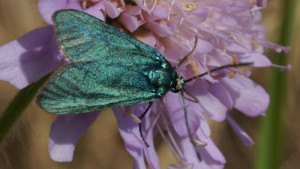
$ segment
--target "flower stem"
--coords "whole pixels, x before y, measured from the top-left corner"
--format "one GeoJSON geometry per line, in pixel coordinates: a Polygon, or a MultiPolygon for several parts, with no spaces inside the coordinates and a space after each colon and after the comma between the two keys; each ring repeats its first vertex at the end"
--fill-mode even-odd
{"type": "MultiPolygon", "coordinates": [[[[278,69],[275,69],[270,72],[270,78],[268,82],[268,86],[270,97],[271,104],[267,112],[267,116],[262,119],[261,129],[256,157],[255,165],[255,169],[278,169],[281,165],[284,157],[283,150],[284,136],[283,132],[284,128],[283,120],[285,108],[287,89],[286,91],[287,72],[279,72],[278,69]]],[[[280,36],[279,44],[283,45],[287,45],[290,43],[292,36],[292,32],[294,17],[296,11],[295,9],[297,0],[287,0],[282,3],[283,5],[283,18],[280,36]]],[[[273,63],[280,65],[286,65],[288,61],[288,57],[284,56],[284,53],[277,53],[274,57],[273,63]]]]}
{"type": "Polygon", "coordinates": [[[9,131],[10,130],[21,115],[34,98],[39,89],[49,77],[51,75],[49,74],[44,77],[38,81],[34,83],[19,91],[18,93],[10,103],[8,107],[4,110],[0,119],[0,145],[9,131]]]}

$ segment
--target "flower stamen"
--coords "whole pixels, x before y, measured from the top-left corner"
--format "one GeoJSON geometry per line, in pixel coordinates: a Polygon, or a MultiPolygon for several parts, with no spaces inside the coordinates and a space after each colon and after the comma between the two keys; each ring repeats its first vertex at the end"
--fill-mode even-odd
{"type": "Polygon", "coordinates": [[[198,8],[196,4],[192,3],[188,4],[186,4],[182,5],[182,8],[187,11],[191,11],[197,9],[198,8]]]}
{"type": "Polygon", "coordinates": [[[207,144],[206,142],[199,141],[201,140],[194,139],[193,140],[196,144],[198,146],[202,148],[204,148],[208,145],[207,144]]]}
{"type": "Polygon", "coordinates": [[[190,61],[191,63],[194,74],[194,76],[197,76],[201,74],[199,72],[195,61],[192,60],[190,61]]]}
{"type": "Polygon", "coordinates": [[[280,65],[272,64],[273,67],[279,68],[281,72],[286,71],[290,71],[292,68],[291,64],[288,64],[285,66],[280,65]]]}
{"type": "MultiPolygon", "coordinates": [[[[259,48],[259,45],[255,43],[253,43],[253,45],[255,48],[259,48]]],[[[256,38],[254,37],[251,38],[252,41],[256,41],[256,38]]]]}
{"type": "MultiPolygon", "coordinates": [[[[234,54],[231,59],[232,64],[238,64],[238,60],[237,55],[234,54]]],[[[236,73],[236,71],[232,70],[230,70],[229,78],[232,79],[233,79],[236,73]]]]}

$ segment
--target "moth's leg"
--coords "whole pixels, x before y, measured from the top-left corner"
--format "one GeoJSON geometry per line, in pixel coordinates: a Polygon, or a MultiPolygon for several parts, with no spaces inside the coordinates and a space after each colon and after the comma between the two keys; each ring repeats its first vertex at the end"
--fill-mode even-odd
{"type": "Polygon", "coordinates": [[[185,99],[184,92],[185,91],[181,90],[181,94],[183,102],[184,108],[184,113],[186,125],[188,133],[190,140],[190,141],[192,144],[196,152],[198,158],[200,162],[201,160],[201,158],[200,153],[198,149],[197,145],[194,139],[191,131],[189,125],[188,117],[187,112],[187,107],[185,99]]]}
{"type": "MultiPolygon", "coordinates": [[[[140,135],[143,141],[148,148],[149,146],[149,145],[146,141],[142,133],[142,129],[141,122],[139,124],[139,129],[140,135]]],[[[144,117],[151,107],[153,103],[154,102],[149,102],[149,104],[147,108],[144,112],[139,118],[142,122],[143,117],[144,117]]]]}

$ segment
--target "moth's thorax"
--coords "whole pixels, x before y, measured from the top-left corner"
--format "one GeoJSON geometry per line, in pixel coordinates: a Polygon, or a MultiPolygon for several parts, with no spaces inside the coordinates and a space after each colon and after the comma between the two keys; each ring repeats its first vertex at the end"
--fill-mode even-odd
{"type": "Polygon", "coordinates": [[[176,91],[178,86],[178,79],[182,79],[182,77],[176,73],[176,71],[171,67],[169,63],[163,62],[161,68],[155,69],[154,69],[151,71],[150,72],[148,76],[149,76],[150,82],[158,87],[158,89],[157,93],[159,97],[163,96],[167,91],[176,91]]]}

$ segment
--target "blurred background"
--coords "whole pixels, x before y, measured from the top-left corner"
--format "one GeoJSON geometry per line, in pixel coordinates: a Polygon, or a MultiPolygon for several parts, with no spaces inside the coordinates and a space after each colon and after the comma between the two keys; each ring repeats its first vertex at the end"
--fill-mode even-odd
{"type": "MultiPolygon", "coordinates": [[[[0,169],[66,169],[109,169],[132,168],[133,160],[124,147],[123,142],[119,134],[116,121],[111,111],[103,111],[98,117],[96,121],[82,137],[77,145],[73,161],[69,163],[59,163],[51,160],[48,153],[48,142],[50,126],[56,115],[50,114],[43,111],[33,102],[26,110],[3,142],[0,148],[0,169]]],[[[300,35],[298,31],[300,28],[300,5],[298,2],[293,28],[289,30],[292,34],[292,38],[289,45],[293,48],[288,57],[288,61],[293,67],[292,71],[284,72],[287,76],[285,93],[287,94],[285,101],[282,101],[283,107],[281,114],[281,119],[283,123],[282,140],[282,150],[280,158],[281,161],[277,168],[284,169],[297,169],[300,165],[300,96],[300,80],[299,76],[300,70],[300,35]]],[[[225,169],[250,169],[254,168],[258,155],[259,143],[261,139],[262,123],[268,117],[250,118],[245,116],[237,112],[233,112],[233,116],[245,131],[253,138],[256,143],[253,147],[248,147],[242,144],[236,135],[235,135],[226,121],[220,123],[214,122],[210,122],[213,139],[226,158],[227,162],[225,169]]],[[[40,16],[37,7],[38,0],[12,0],[8,1],[0,0],[0,46],[17,38],[32,30],[46,25],[40,16]]],[[[284,0],[269,0],[267,8],[262,11],[263,17],[260,23],[266,27],[267,31],[267,40],[278,43],[282,24],[282,15],[284,0]]],[[[0,81],[0,112],[2,112],[14,97],[19,90],[7,82],[0,81]]],[[[166,168],[167,164],[174,163],[174,159],[166,144],[158,138],[156,147],[159,154],[160,162],[162,168],[166,168]]],[[[276,68],[253,69],[252,79],[261,85],[265,87],[267,91],[271,90],[267,84],[271,70],[276,68]]],[[[266,55],[272,58],[275,52],[266,49],[266,55]]]]}

